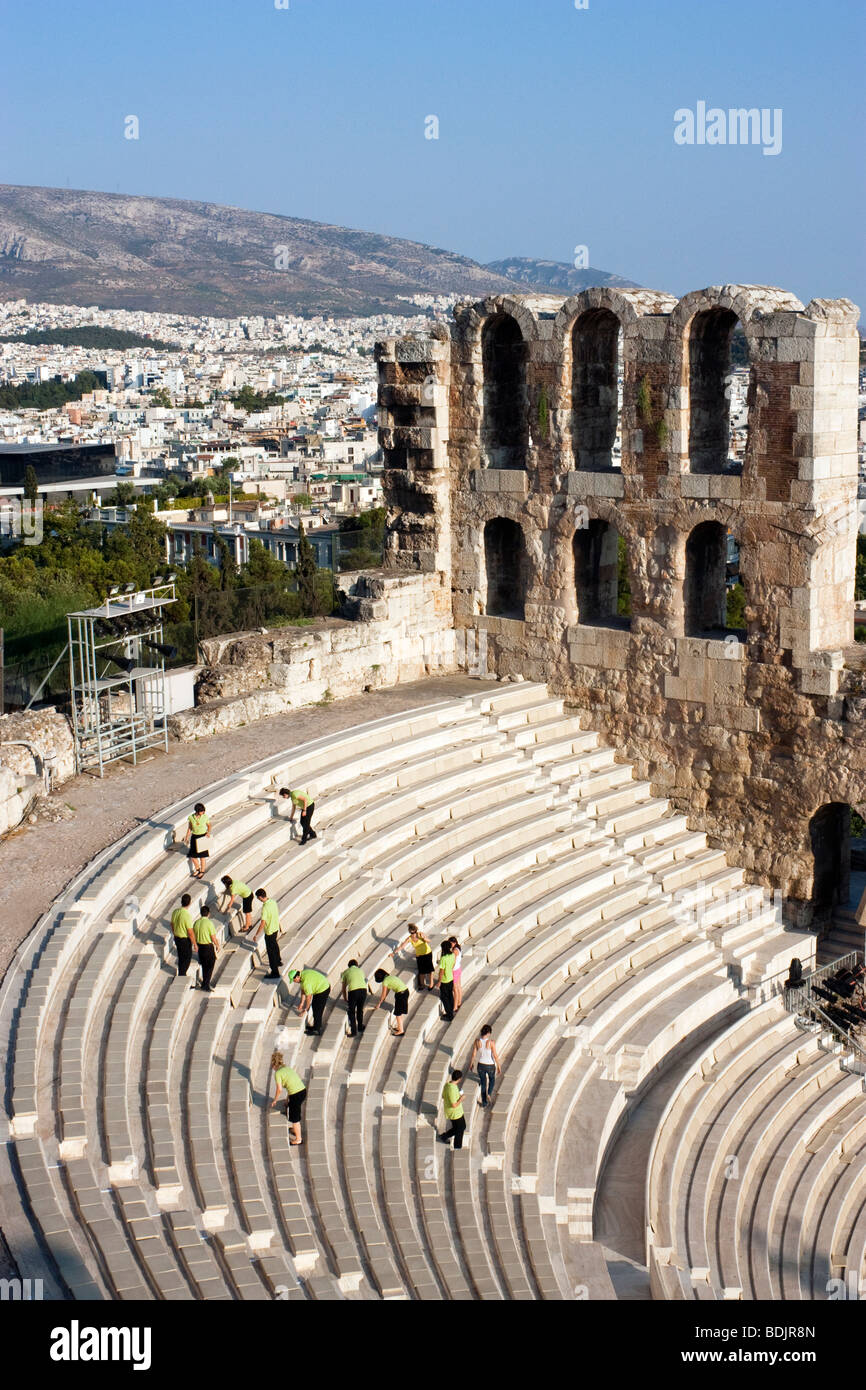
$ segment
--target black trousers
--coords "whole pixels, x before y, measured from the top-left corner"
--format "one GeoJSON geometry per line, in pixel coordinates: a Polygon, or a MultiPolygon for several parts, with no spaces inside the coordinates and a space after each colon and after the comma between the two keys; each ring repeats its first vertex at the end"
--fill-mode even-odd
{"type": "Polygon", "coordinates": [[[330,988],[321,993],[312,995],[313,1028],[317,1031],[321,1031],[324,1012],[330,995],[330,988]]]}
{"type": "Polygon", "coordinates": [[[209,988],[214,968],[216,956],[215,947],[211,944],[199,944],[198,951],[199,962],[202,972],[201,984],[203,989],[209,988]]]}
{"type": "Polygon", "coordinates": [[[301,813],[300,822],[303,833],[302,832],[301,844],[306,843],[309,839],[313,839],[317,838],[316,832],[311,829],[311,823],[313,814],[315,810],[315,803],[310,803],[305,810],[301,813]]]}
{"type": "Polygon", "coordinates": [[[269,934],[265,934],[265,945],[269,966],[270,974],[277,974],[282,963],[278,940],[278,933],[276,931],[269,934]]]}
{"type": "Polygon", "coordinates": [[[353,1033],[363,1028],[363,1012],[368,993],[366,989],[357,989],[348,991],[347,995],[349,1026],[353,1033]]]}
{"type": "Polygon", "coordinates": [[[446,1017],[449,1021],[453,1020],[454,1014],[454,987],[453,982],[446,983],[442,982],[439,987],[440,1000],[446,1017]]]}
{"type": "Polygon", "coordinates": [[[451,1121],[451,1128],[447,1131],[443,1137],[446,1140],[453,1139],[453,1145],[454,1149],[462,1149],[463,1138],[466,1127],[466,1121],[464,1116],[451,1121]]]}
{"type": "Polygon", "coordinates": [[[188,935],[174,937],[177,950],[178,966],[178,976],[185,977],[192,957],[192,943],[188,935]]]}

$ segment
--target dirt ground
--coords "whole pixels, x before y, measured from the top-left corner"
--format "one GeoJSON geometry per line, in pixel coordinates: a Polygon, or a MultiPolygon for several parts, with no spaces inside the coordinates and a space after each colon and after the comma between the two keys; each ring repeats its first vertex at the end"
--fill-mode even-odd
{"type": "Polygon", "coordinates": [[[472,694],[490,683],[461,676],[435,678],[364,694],[325,707],[309,706],[192,743],[171,744],[167,753],[150,749],[137,766],[120,762],[109,766],[103,779],[87,774],[70,780],[59,789],[58,797],[75,812],[68,820],[23,825],[0,840],[0,979],[4,975],[18,945],[60,892],[102,849],[152,816],[155,812],[238,770],[278,752],[343,729],[439,700],[472,694]]]}

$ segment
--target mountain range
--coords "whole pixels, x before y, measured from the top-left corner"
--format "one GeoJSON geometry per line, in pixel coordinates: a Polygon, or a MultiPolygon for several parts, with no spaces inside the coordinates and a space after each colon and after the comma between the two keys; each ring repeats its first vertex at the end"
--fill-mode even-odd
{"type": "Polygon", "coordinates": [[[523,258],[483,265],[452,252],[402,239],[293,217],[250,211],[214,203],[32,186],[0,185],[0,298],[219,316],[279,313],[338,316],[414,312],[404,298],[418,293],[455,294],[476,299],[491,293],[526,293],[528,288],[566,295],[588,284],[632,284],[605,271],[573,270],[568,264],[523,258]]]}

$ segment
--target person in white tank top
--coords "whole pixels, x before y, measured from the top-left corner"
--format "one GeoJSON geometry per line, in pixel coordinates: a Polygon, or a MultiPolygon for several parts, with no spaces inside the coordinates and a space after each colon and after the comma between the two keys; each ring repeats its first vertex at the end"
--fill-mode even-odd
{"type": "Polygon", "coordinates": [[[477,1068],[481,1092],[479,1104],[485,1108],[492,1097],[497,1071],[501,1076],[502,1068],[490,1025],[484,1025],[475,1041],[470,1061],[470,1069],[475,1066],[477,1057],[477,1068]]]}

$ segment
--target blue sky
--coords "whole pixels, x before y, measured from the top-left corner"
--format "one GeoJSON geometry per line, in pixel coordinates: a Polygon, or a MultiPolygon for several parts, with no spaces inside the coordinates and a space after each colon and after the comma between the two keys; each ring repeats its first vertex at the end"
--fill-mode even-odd
{"type": "Polygon", "coordinates": [[[778,284],[804,297],[849,295],[866,308],[863,58],[866,47],[866,7],[854,0],[592,0],[580,11],[571,0],[290,0],[286,10],[267,0],[152,0],[145,3],[41,0],[38,5],[5,6],[0,64],[1,181],[204,199],[405,236],[485,260],[519,254],[570,261],[578,244],[588,246],[591,264],[676,293],[726,280],[778,284]],[[758,146],[677,146],[673,112],[700,102],[719,107],[782,108],[782,153],[766,157],[758,146]],[[140,140],[123,139],[124,116],[139,116],[140,140]],[[428,115],[439,117],[439,140],[423,138],[428,115]]]}

